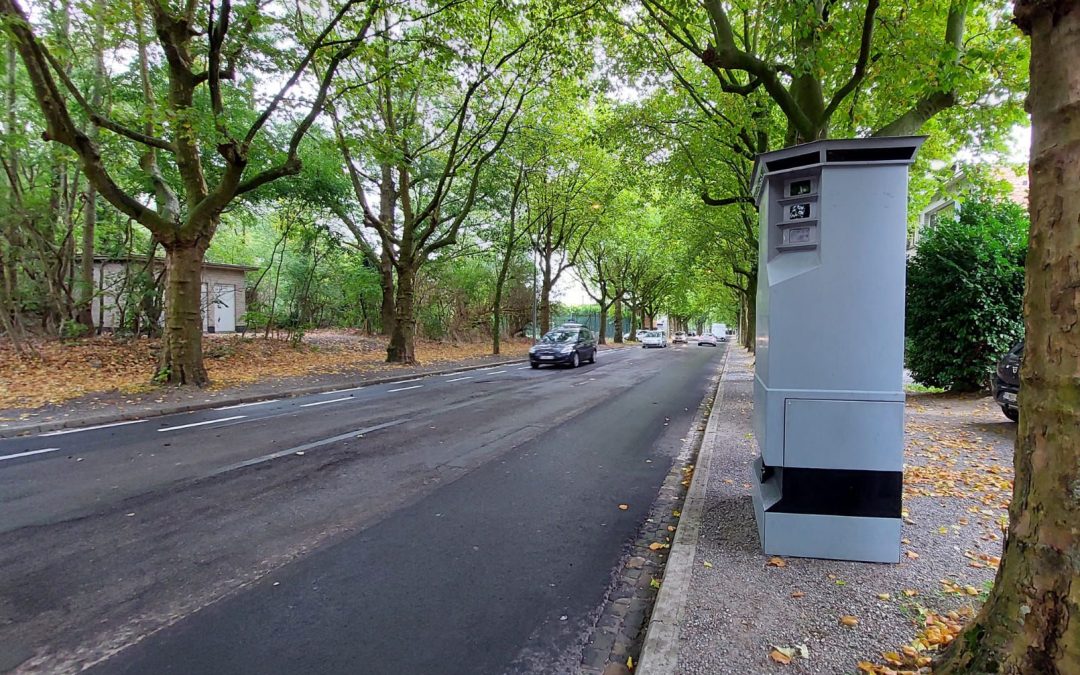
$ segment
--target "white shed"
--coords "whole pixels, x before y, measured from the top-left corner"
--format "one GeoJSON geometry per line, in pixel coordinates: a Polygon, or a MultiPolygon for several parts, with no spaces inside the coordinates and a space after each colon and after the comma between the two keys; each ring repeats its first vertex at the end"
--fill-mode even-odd
{"type": "MultiPolygon", "coordinates": [[[[258,269],[250,266],[208,262],[204,262],[202,270],[202,314],[204,331],[213,333],[239,331],[244,329],[244,317],[246,313],[246,272],[258,269]]],[[[123,322],[125,313],[131,311],[124,306],[124,296],[133,268],[141,270],[147,267],[147,258],[132,257],[123,258],[95,257],[94,272],[96,295],[92,309],[94,324],[102,331],[112,331],[123,322]]],[[[150,264],[155,277],[160,276],[164,269],[164,259],[156,258],[150,264]]]]}

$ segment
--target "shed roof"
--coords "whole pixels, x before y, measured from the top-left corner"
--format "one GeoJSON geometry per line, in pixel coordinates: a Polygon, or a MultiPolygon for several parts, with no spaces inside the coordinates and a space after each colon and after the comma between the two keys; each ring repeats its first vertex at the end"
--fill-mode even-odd
{"type": "MultiPolygon", "coordinates": [[[[94,263],[111,263],[126,264],[134,262],[145,263],[147,257],[143,256],[94,256],[94,263]]],[[[247,265],[213,262],[204,260],[203,267],[209,269],[233,270],[246,272],[257,270],[261,268],[247,265]]],[[[159,257],[155,257],[154,262],[164,265],[166,259],[159,257]]]]}

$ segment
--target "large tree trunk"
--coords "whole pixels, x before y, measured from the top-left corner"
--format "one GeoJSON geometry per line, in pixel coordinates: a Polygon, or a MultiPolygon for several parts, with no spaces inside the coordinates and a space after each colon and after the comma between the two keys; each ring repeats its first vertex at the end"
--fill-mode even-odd
{"type": "Polygon", "coordinates": [[[77,315],[76,320],[92,332],[95,327],[92,316],[92,304],[95,290],[93,277],[94,261],[94,233],[96,228],[97,216],[96,204],[97,192],[89,182],[84,193],[85,197],[83,227],[81,243],[78,290],[77,315]]]}
{"type": "Polygon", "coordinates": [[[757,279],[755,274],[748,281],[748,289],[745,297],[746,327],[745,333],[741,335],[745,348],[753,354],[756,350],[756,308],[757,286],[757,279]]]}
{"type": "Polygon", "coordinates": [[[553,284],[551,280],[549,271],[545,268],[541,288],[540,313],[540,319],[541,335],[547,333],[551,328],[551,313],[550,298],[553,284]]]}
{"type": "Polygon", "coordinates": [[[380,258],[380,280],[382,296],[380,316],[381,320],[381,334],[386,335],[392,335],[395,322],[395,293],[393,269],[393,264],[387,252],[383,251],[380,258]]]}
{"type": "Polygon", "coordinates": [[[989,672],[1011,674],[1070,675],[1080,672],[1080,465],[1077,448],[1080,435],[1080,333],[1076,328],[1080,311],[1080,92],[1080,6],[1076,0],[1021,0],[1015,3],[1016,23],[1031,36],[1030,91],[1028,99],[1033,128],[1030,167],[1030,242],[1026,261],[1025,322],[1025,352],[1021,371],[1020,416],[1014,460],[1015,476],[1009,526],[1002,561],[990,596],[972,625],[953,644],[934,671],[940,675],[989,672]]]}
{"type": "Polygon", "coordinates": [[[393,328],[387,350],[387,362],[409,364],[415,363],[415,327],[413,314],[414,304],[414,290],[416,270],[402,266],[398,268],[398,280],[395,307],[395,316],[393,328]]]}
{"type": "Polygon", "coordinates": [[[201,274],[204,254],[207,246],[201,239],[192,244],[171,244],[166,246],[166,271],[165,326],[156,380],[172,384],[205,386],[210,381],[204,366],[201,347],[202,329],[201,274]]]}
{"type": "Polygon", "coordinates": [[[615,329],[614,342],[617,344],[623,344],[623,316],[621,294],[617,294],[614,303],[614,317],[615,329]]]}
{"type": "Polygon", "coordinates": [[[598,344],[606,344],[607,316],[608,310],[602,301],[600,304],[598,337],[598,344]]]}

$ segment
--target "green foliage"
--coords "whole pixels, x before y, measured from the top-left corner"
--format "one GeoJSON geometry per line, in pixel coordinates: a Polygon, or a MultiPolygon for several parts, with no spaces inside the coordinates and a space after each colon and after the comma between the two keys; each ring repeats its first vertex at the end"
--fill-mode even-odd
{"type": "Polygon", "coordinates": [[[1001,355],[1019,339],[1023,331],[1022,302],[1028,222],[1025,210],[1015,204],[974,198],[963,202],[958,220],[946,220],[925,233],[917,252],[908,264],[907,317],[907,365],[916,381],[925,386],[970,391],[983,387],[1001,355]]]}

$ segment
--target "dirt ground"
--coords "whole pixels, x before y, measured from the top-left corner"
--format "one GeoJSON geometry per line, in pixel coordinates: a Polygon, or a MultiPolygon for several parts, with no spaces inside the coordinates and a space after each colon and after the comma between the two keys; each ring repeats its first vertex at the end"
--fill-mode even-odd
{"type": "MultiPolygon", "coordinates": [[[[0,339],[0,411],[27,411],[85,396],[110,392],[129,394],[152,392],[159,388],[150,383],[160,345],[157,339],[125,339],[102,336],[77,340],[37,340],[33,344],[35,354],[21,355],[7,342],[0,339]]],[[[305,334],[301,343],[294,346],[280,339],[233,335],[204,335],[204,358],[214,390],[275,378],[344,373],[373,373],[393,370],[397,367],[385,363],[386,339],[350,330],[314,330],[305,334]]],[[[421,366],[476,358],[491,354],[491,342],[458,343],[419,341],[415,345],[421,366]]],[[[524,355],[530,343],[527,339],[503,341],[502,353],[509,356],[524,355]]]]}

